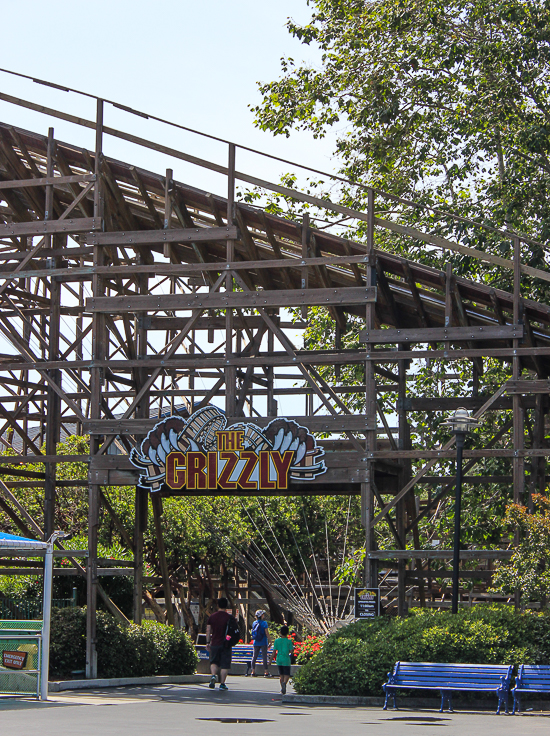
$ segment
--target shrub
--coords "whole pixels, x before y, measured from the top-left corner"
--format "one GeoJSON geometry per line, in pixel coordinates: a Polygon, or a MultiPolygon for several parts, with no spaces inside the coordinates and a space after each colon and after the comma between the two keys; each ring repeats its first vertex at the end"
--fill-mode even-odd
{"type": "Polygon", "coordinates": [[[477,606],[454,615],[444,612],[419,611],[404,619],[383,617],[372,622],[356,622],[330,635],[319,653],[304,665],[294,678],[295,691],[301,694],[356,695],[382,695],[382,685],[397,660],[495,664],[550,663],[550,616],[544,613],[517,614],[506,606],[477,606]]]}
{"type": "MultiPolygon", "coordinates": [[[[141,625],[122,626],[109,614],[97,611],[97,638],[98,676],[104,678],[191,674],[195,671],[198,660],[193,643],[185,632],[154,622],[145,622],[141,625]]],[[[86,608],[81,608],[54,609],[52,616],[50,662],[50,678],[71,677],[71,672],[85,669],[86,643],[86,608]]]]}
{"type": "Polygon", "coordinates": [[[61,609],[53,608],[52,612],[50,646],[50,677],[70,677],[72,670],[84,670],[86,658],[86,613],[85,608],[69,608],[61,609]]]}

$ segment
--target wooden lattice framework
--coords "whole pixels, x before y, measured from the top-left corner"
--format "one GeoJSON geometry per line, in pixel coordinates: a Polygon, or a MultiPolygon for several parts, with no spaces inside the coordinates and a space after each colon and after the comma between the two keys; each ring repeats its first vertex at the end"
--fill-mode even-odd
{"type": "MultiPolygon", "coordinates": [[[[454,457],[453,439],[439,450],[411,450],[409,411],[449,411],[463,405],[480,417],[487,411],[512,410],[512,419],[485,449],[464,451],[468,470],[479,458],[510,457],[513,475],[484,480],[513,483],[515,501],[526,498],[526,458],[529,462],[528,492],[545,487],[544,418],[550,386],[550,308],[520,297],[521,273],[548,281],[550,274],[521,263],[521,252],[530,242],[513,233],[514,261],[507,261],[377,217],[375,192],[370,190],[367,212],[357,212],[235,171],[235,146],[229,143],[227,165],[221,166],[103,126],[104,101],[98,99],[96,121],[89,121],[1,94],[0,98],[96,130],[94,152],[55,140],[52,128],[47,137],[0,123],[0,332],[9,350],[0,356],[2,439],[18,449],[15,461],[44,462],[44,528],[40,528],[0,480],[0,507],[24,533],[48,537],[53,532],[57,464],[69,461],[89,461],[89,550],[85,568],[74,559],[78,572],[88,579],[88,677],[95,674],[95,612],[98,593],[116,614],[116,608],[98,583],[97,542],[100,504],[104,504],[134,555],[135,620],[141,617],[144,524],[149,494],[136,487],[136,527],[131,540],[102,491],[102,486],[135,485],[138,473],[127,456],[165,411],[183,402],[190,412],[222,396],[230,425],[246,416],[260,425],[278,414],[277,396],[293,396],[304,411],[296,417],[313,431],[333,434],[324,442],[328,472],[314,482],[293,482],[287,493],[361,494],[367,551],[365,582],[377,585],[379,560],[391,557],[398,562],[397,609],[404,612],[407,581],[423,585],[425,561],[448,553],[405,550],[407,534],[418,544],[418,524],[453,487],[427,472],[440,461],[454,457]],[[468,358],[479,373],[484,357],[511,361],[513,376],[492,395],[448,399],[407,397],[407,370],[413,358],[468,358]],[[514,291],[508,293],[410,261],[374,247],[377,227],[512,270],[514,291]],[[354,242],[311,227],[307,217],[298,223],[235,201],[236,179],[366,222],[367,242],[354,242]],[[226,199],[175,181],[170,170],[163,176],[103,156],[102,148],[105,133],[213,170],[227,178],[226,199]],[[290,341],[284,308],[302,307],[303,321],[292,329],[304,328],[311,305],[326,306],[337,325],[335,346],[323,351],[299,349],[290,341]],[[365,384],[330,387],[317,370],[321,365],[364,365],[365,384]],[[61,430],[91,435],[90,456],[56,456],[61,430]],[[359,349],[343,349],[338,341],[349,314],[365,320],[359,349]],[[397,439],[377,401],[377,391],[393,391],[397,398],[397,439]],[[382,523],[389,524],[396,548],[382,553],[374,548],[374,526],[382,523]],[[351,414],[340,397],[349,391],[365,392],[364,414],[351,414]],[[415,504],[415,494],[426,482],[441,488],[421,509],[415,504]],[[525,448],[524,411],[536,411],[530,446],[525,448]],[[208,353],[203,346],[214,334],[223,329],[224,342],[208,353]],[[508,429],[514,439],[507,449],[494,447],[508,429]],[[411,460],[426,460],[423,470],[411,477],[411,460]],[[317,396],[324,410],[313,413],[311,396],[317,396]],[[407,570],[407,560],[416,557],[415,570],[407,570]],[[297,376],[304,387],[287,386],[297,376]],[[525,367],[532,379],[519,380],[525,367]]],[[[464,553],[474,559],[506,557],[504,551],[464,553]]],[[[153,505],[157,522],[163,508],[158,494],[153,505]]],[[[22,485],[39,482],[20,470],[22,485]]],[[[0,474],[18,474],[12,467],[3,463],[0,474]]]]}

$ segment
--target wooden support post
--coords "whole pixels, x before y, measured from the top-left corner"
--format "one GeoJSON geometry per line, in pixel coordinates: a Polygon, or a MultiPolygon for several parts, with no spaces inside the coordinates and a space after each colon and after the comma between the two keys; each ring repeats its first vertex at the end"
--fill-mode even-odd
{"type": "MultiPolygon", "coordinates": [[[[97,557],[100,499],[100,486],[95,483],[89,483],[88,536],[88,554],[86,570],[87,580],[86,679],[97,679],[96,631],[98,582],[97,557]]],[[[94,194],[94,217],[99,217],[102,208],[101,177],[100,164],[102,153],[103,119],[103,101],[98,99],[97,104],[95,162],[96,180],[94,194]]],[[[92,316],[92,356],[95,361],[101,361],[105,356],[107,347],[105,315],[97,313],[92,316]]],[[[103,369],[95,367],[90,370],[90,418],[101,419],[101,399],[103,375],[103,369]]],[[[104,279],[95,273],[92,279],[92,289],[94,296],[103,296],[105,292],[104,279]]],[[[94,245],[94,266],[104,266],[104,250],[102,246],[94,245]]],[[[95,455],[99,449],[99,438],[93,434],[90,439],[90,456],[95,455]]]]}
{"type": "Polygon", "coordinates": [[[97,99],[96,127],[95,155],[94,168],[94,173],[96,178],[94,188],[94,210],[93,215],[95,219],[103,218],[103,193],[101,171],[102,145],[103,129],[103,100],[97,99]]]}
{"type": "MultiPolygon", "coordinates": [[[[54,175],[54,128],[49,128],[48,134],[47,151],[47,178],[52,179],[54,175]]],[[[53,200],[54,194],[53,189],[53,185],[46,185],[44,219],[47,221],[53,219],[53,200]]],[[[51,249],[52,235],[47,235],[45,247],[51,249]]]]}
{"type": "MultiPolygon", "coordinates": [[[[338,352],[342,349],[342,333],[343,331],[338,321],[336,321],[335,326],[335,348],[338,352]]],[[[336,381],[340,381],[341,375],[341,367],[339,364],[335,366],[335,377],[336,381]]]]}
{"type": "Polygon", "coordinates": [[[167,562],[164,542],[162,530],[162,499],[156,494],[151,497],[152,502],[156,541],[159,561],[159,565],[163,582],[163,586],[165,597],[165,605],[168,625],[174,626],[174,612],[172,602],[172,592],[167,562]]]}
{"type": "Polygon", "coordinates": [[[86,633],[86,679],[97,679],[97,663],[96,630],[98,582],[97,555],[99,518],[99,507],[100,487],[96,484],[90,484],[88,500],[88,555],[86,559],[87,603],[86,616],[87,620],[86,633]]]}
{"type": "MultiPolygon", "coordinates": [[[[234,210],[235,204],[234,200],[235,188],[235,145],[229,143],[228,172],[227,226],[232,226],[235,216],[234,210]]],[[[225,369],[226,395],[226,413],[229,417],[235,414],[236,404],[236,370],[235,366],[228,365],[225,369]]],[[[233,310],[228,304],[226,307],[226,360],[229,361],[233,353],[233,310]]],[[[226,260],[229,265],[234,259],[234,241],[228,239],[226,247],[226,260]]],[[[230,271],[226,276],[225,285],[226,292],[233,292],[233,275],[230,271]]]]}
{"type": "MultiPolygon", "coordinates": [[[[302,260],[307,262],[308,254],[309,232],[310,219],[309,215],[306,211],[303,216],[301,240],[301,252],[302,260]]],[[[301,289],[305,291],[308,287],[308,268],[306,264],[301,270],[301,289]]],[[[301,315],[303,320],[307,322],[308,314],[308,306],[302,306],[301,315]]]]}
{"type": "MultiPolygon", "coordinates": [[[[148,491],[136,486],[135,501],[134,555],[133,608],[133,619],[135,623],[141,623],[142,615],[143,587],[143,561],[144,533],[147,527],[148,517],[148,491]]],[[[148,332],[146,326],[146,312],[136,314],[135,342],[137,356],[144,359],[147,354],[148,344],[148,332]]],[[[136,418],[148,419],[150,415],[150,392],[146,390],[136,408],[136,418]]],[[[147,379],[147,371],[137,368],[134,372],[134,378],[137,394],[147,379]]],[[[148,294],[148,274],[140,274],[137,278],[139,293],[148,294]]],[[[136,436],[137,441],[141,443],[143,436],[136,436]]],[[[169,172],[167,170],[167,180],[169,172]]]]}
{"type": "MultiPolygon", "coordinates": [[[[546,457],[533,457],[531,460],[531,470],[529,488],[528,507],[531,514],[534,510],[533,501],[533,495],[539,493],[544,493],[545,486],[546,462],[546,457]]],[[[535,401],[532,448],[542,448],[544,444],[544,430],[545,408],[542,394],[536,394],[535,401]]]]}
{"type": "MultiPolygon", "coordinates": [[[[47,392],[47,414],[45,431],[46,443],[46,455],[51,456],[57,454],[57,447],[60,437],[60,425],[61,403],[59,395],[54,391],[52,387],[48,385],[47,392]]],[[[60,316],[60,282],[52,278],[50,288],[51,302],[49,320],[48,350],[51,361],[58,361],[59,352],[60,316]]],[[[54,530],[55,522],[56,486],[56,464],[50,462],[45,464],[44,528],[45,540],[49,539],[54,530]]],[[[48,375],[58,386],[61,382],[61,370],[55,369],[48,371],[48,375]]]]}
{"type": "MultiPolygon", "coordinates": [[[[365,539],[366,549],[364,575],[364,584],[373,587],[377,587],[377,569],[369,558],[369,552],[374,549],[375,543],[374,530],[371,525],[374,514],[374,479],[375,465],[374,461],[369,459],[365,464],[366,468],[365,480],[361,485],[362,522],[365,527],[365,539]]],[[[365,418],[367,426],[375,428],[377,421],[376,383],[374,371],[375,365],[373,361],[367,360],[365,364],[365,418]]],[[[368,197],[367,264],[366,268],[367,286],[376,285],[376,269],[374,247],[374,207],[375,203],[374,190],[369,188],[368,197]]],[[[369,334],[375,327],[375,304],[370,302],[366,304],[365,325],[369,334]]],[[[365,433],[365,454],[376,451],[376,429],[371,429],[365,433]]],[[[366,343],[365,348],[368,356],[374,345],[366,343]]]]}
{"type": "MultiPolygon", "coordinates": [[[[50,280],[50,299],[48,344],[47,348],[50,361],[58,361],[59,352],[61,291],[61,284],[55,277],[50,280]]],[[[45,437],[46,442],[46,455],[56,455],[59,440],[61,405],[60,397],[49,384],[47,390],[45,437]]],[[[56,463],[45,463],[44,519],[44,536],[45,540],[49,539],[54,530],[55,522],[56,487],[56,463]]],[[[48,136],[47,157],[47,178],[53,178],[54,172],[54,130],[50,127],[48,136]]],[[[46,186],[45,220],[53,219],[53,186],[46,186]]],[[[57,370],[50,370],[47,375],[59,386],[61,382],[61,372],[57,370]]],[[[60,257],[56,257],[51,264],[52,268],[59,266],[60,257]]],[[[47,245],[51,248],[53,236],[49,235],[47,245]]],[[[60,236],[56,236],[56,244],[59,245],[60,236]]]]}
{"type": "MultiPolygon", "coordinates": [[[[398,426],[399,430],[398,445],[399,450],[410,449],[410,431],[405,404],[406,398],[406,385],[407,361],[400,360],[398,366],[398,426]]],[[[406,561],[399,559],[398,564],[398,615],[404,617],[407,613],[405,595],[406,561]]],[[[410,491],[396,506],[396,527],[398,535],[405,545],[406,510],[407,501],[414,492],[414,486],[410,491]]],[[[403,460],[400,474],[400,483],[401,487],[405,486],[411,478],[411,461],[403,460]]],[[[399,345],[399,350],[407,349],[407,345],[399,345]]]]}
{"type": "MultiPolygon", "coordinates": [[[[271,417],[277,416],[277,402],[274,397],[274,369],[272,365],[267,368],[267,415],[271,417]]],[[[274,349],[274,336],[272,331],[268,329],[267,336],[267,345],[268,353],[272,354],[274,349]]]]}
{"type": "MultiPolygon", "coordinates": [[[[519,451],[524,449],[524,415],[521,403],[521,395],[513,394],[513,438],[514,446],[513,471],[513,497],[514,503],[523,503],[525,478],[524,467],[524,458],[519,456],[519,451]]],[[[514,325],[519,325],[521,321],[521,242],[517,237],[513,239],[514,250],[513,319],[514,325]]],[[[521,371],[520,359],[516,352],[519,346],[519,340],[514,338],[513,343],[512,377],[516,380],[520,379],[521,371]]],[[[515,608],[519,611],[521,592],[517,589],[514,596],[515,608]]],[[[519,532],[515,532],[514,545],[519,545],[519,532]]]]}
{"type": "MultiPolygon", "coordinates": [[[[166,169],[165,186],[165,190],[164,194],[165,200],[165,208],[163,224],[163,229],[170,229],[171,223],[173,204],[172,198],[173,186],[173,169],[166,169]]],[[[171,261],[177,262],[178,259],[173,257],[172,246],[170,243],[165,243],[164,248],[163,255],[171,261]]]]}
{"type": "MultiPolygon", "coordinates": [[[[450,263],[447,263],[446,267],[445,282],[445,313],[444,324],[445,328],[451,327],[453,323],[452,314],[452,267],[450,263]]],[[[445,350],[450,350],[451,342],[445,342],[445,350]]]]}
{"type": "Polygon", "coordinates": [[[135,495],[134,551],[134,570],[133,593],[133,622],[141,625],[142,617],[143,585],[143,565],[144,533],[147,527],[148,515],[148,491],[140,488],[136,486],[135,495]]]}
{"type": "MultiPolygon", "coordinates": [[[[525,480],[524,473],[524,458],[519,456],[517,452],[524,449],[524,418],[520,394],[513,394],[513,417],[514,421],[513,434],[515,455],[513,459],[514,497],[514,502],[519,503],[523,502],[525,480]]],[[[514,280],[513,303],[513,320],[515,325],[522,324],[521,293],[521,254],[520,241],[517,237],[513,239],[514,247],[514,280]]],[[[521,366],[520,359],[516,352],[519,346],[519,339],[513,339],[513,358],[512,362],[513,372],[513,379],[518,380],[521,374],[521,366]]]]}

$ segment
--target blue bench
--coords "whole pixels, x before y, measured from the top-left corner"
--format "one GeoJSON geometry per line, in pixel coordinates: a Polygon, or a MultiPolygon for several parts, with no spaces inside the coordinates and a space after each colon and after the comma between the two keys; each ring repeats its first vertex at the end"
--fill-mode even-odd
{"type": "Polygon", "coordinates": [[[521,665],[516,680],[515,686],[512,691],[513,695],[513,714],[520,711],[521,704],[520,699],[521,695],[532,693],[550,693],[550,666],[546,665],[521,665]]]}
{"type": "Polygon", "coordinates": [[[384,709],[387,709],[388,700],[391,694],[396,709],[396,690],[438,690],[441,694],[441,703],[440,712],[443,711],[445,700],[448,700],[449,712],[452,712],[452,693],[459,691],[482,692],[494,692],[498,697],[497,715],[503,704],[508,714],[508,699],[509,691],[512,680],[512,666],[504,665],[424,663],[414,662],[397,662],[392,673],[388,673],[388,682],[383,685],[385,696],[384,709]]]}
{"type": "MultiPolygon", "coordinates": [[[[251,673],[251,664],[253,656],[253,645],[237,644],[232,649],[232,663],[241,664],[245,664],[247,668],[246,673],[247,676],[251,673]]],[[[205,646],[199,646],[195,647],[200,660],[209,660],[209,655],[205,646]]],[[[268,658],[273,654],[273,646],[270,646],[268,650],[268,658]]]]}

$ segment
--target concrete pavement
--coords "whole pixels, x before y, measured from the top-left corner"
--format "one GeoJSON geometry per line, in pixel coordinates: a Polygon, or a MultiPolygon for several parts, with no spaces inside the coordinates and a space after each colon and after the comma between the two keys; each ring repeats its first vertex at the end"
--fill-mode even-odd
{"type": "Polygon", "coordinates": [[[447,736],[533,736],[548,732],[550,725],[550,713],[513,716],[496,716],[493,712],[440,714],[436,711],[383,711],[379,708],[353,708],[281,704],[278,679],[229,677],[229,692],[211,691],[206,685],[173,685],[129,687],[52,695],[48,703],[16,699],[0,699],[0,733],[20,734],[24,736],[59,736],[64,733],[73,736],[133,736],[140,734],[171,736],[190,734],[194,736],[220,736],[249,734],[271,736],[329,736],[372,734],[376,736],[415,736],[443,729],[447,736]]]}

